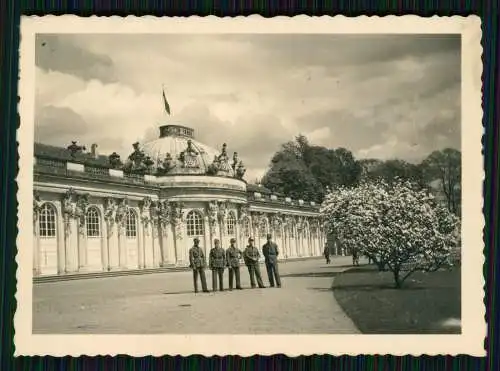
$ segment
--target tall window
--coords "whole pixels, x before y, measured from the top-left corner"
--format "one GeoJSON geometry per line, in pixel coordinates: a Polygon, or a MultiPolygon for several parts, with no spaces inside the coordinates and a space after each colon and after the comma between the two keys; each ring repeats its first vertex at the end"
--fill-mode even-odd
{"type": "Polygon", "coordinates": [[[230,212],[227,219],[226,223],[227,227],[227,234],[230,235],[235,235],[235,230],[236,220],[233,212],[230,212]]]}
{"type": "Polygon", "coordinates": [[[251,236],[251,230],[250,219],[247,217],[246,217],[243,222],[243,233],[244,237],[248,237],[247,238],[251,236]]]}
{"type": "Polygon", "coordinates": [[[290,226],[289,233],[290,231],[290,236],[291,238],[295,238],[295,231],[296,227],[295,223],[292,223],[290,226]]]}
{"type": "Polygon", "coordinates": [[[100,237],[101,233],[100,228],[100,220],[99,211],[94,207],[90,207],[87,211],[86,215],[86,219],[85,221],[86,223],[87,237],[100,237]]]}
{"type": "Polygon", "coordinates": [[[189,236],[201,236],[204,234],[203,219],[199,212],[193,210],[188,213],[186,218],[187,234],[189,236]]]}
{"type": "Polygon", "coordinates": [[[39,218],[39,232],[41,237],[46,237],[48,238],[56,236],[56,212],[55,208],[51,205],[46,202],[42,207],[40,211],[39,218]]]}
{"type": "Polygon", "coordinates": [[[126,237],[132,239],[137,237],[137,219],[136,215],[134,211],[130,209],[127,210],[126,221],[126,237]]]}

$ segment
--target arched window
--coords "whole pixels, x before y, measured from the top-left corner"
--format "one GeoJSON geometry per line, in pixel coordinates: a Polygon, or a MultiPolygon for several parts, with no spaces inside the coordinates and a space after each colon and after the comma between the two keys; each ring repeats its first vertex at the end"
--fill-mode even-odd
{"type": "Polygon", "coordinates": [[[203,219],[199,212],[193,210],[188,213],[186,218],[187,234],[189,236],[202,236],[204,233],[203,219]]]}
{"type": "Polygon", "coordinates": [[[87,237],[100,237],[101,235],[100,221],[100,217],[98,209],[95,207],[91,207],[87,210],[85,218],[87,234],[87,237]]]}
{"type": "Polygon", "coordinates": [[[56,212],[55,207],[47,203],[44,203],[40,211],[39,218],[39,229],[40,237],[44,237],[49,238],[56,236],[56,212]]]}
{"type": "Polygon", "coordinates": [[[230,212],[227,218],[226,224],[227,230],[227,234],[230,235],[235,235],[235,231],[236,219],[233,212],[230,212]]]}
{"type": "Polygon", "coordinates": [[[243,236],[248,238],[249,237],[251,236],[251,229],[250,220],[247,216],[243,221],[243,236]]]}
{"type": "Polygon", "coordinates": [[[126,237],[132,239],[137,237],[137,218],[135,213],[132,209],[128,209],[127,211],[126,218],[126,237]]]}

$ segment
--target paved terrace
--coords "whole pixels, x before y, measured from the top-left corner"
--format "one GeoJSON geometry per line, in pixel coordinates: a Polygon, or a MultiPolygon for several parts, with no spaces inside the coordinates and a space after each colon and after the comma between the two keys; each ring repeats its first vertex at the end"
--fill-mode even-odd
{"type": "MultiPolygon", "coordinates": [[[[250,289],[249,277],[246,267],[241,268],[243,290],[237,290],[212,293],[193,293],[192,272],[175,272],[140,275],[42,283],[34,285],[33,312],[33,333],[38,334],[173,334],[194,333],[217,334],[326,334],[359,333],[352,321],[347,317],[335,300],[331,287],[335,275],[350,267],[351,257],[333,257],[332,264],[326,265],[324,260],[316,259],[280,263],[283,288],[250,289]]],[[[266,270],[261,266],[264,282],[268,286],[266,270]]],[[[207,270],[207,283],[211,289],[211,272],[207,270]]],[[[225,282],[227,286],[228,274],[225,270],[225,282]]]]}

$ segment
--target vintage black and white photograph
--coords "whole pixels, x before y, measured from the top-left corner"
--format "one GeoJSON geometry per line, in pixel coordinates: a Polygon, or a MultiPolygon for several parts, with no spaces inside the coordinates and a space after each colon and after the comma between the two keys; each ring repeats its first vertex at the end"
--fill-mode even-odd
{"type": "Polygon", "coordinates": [[[416,335],[449,335],[451,340],[484,329],[467,327],[466,318],[483,321],[482,314],[465,310],[464,297],[479,287],[467,300],[477,309],[482,307],[482,243],[481,193],[482,176],[480,115],[466,114],[464,95],[474,97],[467,104],[480,112],[480,89],[473,86],[480,74],[474,64],[480,62],[479,43],[473,45],[474,62],[464,61],[465,50],[480,39],[479,25],[472,21],[472,35],[464,36],[465,17],[448,30],[414,27],[412,32],[385,31],[345,32],[265,32],[247,27],[242,33],[234,25],[225,32],[178,32],[169,28],[138,32],[126,31],[127,17],[104,29],[105,19],[88,19],[89,27],[80,31],[45,26],[27,36],[31,57],[23,61],[31,88],[20,89],[30,100],[29,115],[21,116],[21,128],[28,127],[19,155],[26,151],[25,218],[18,226],[28,252],[18,255],[19,272],[26,276],[26,314],[32,335],[74,335],[91,342],[95,335],[290,335],[272,346],[285,352],[294,335],[416,335]],[[468,284],[462,280],[469,259],[480,263],[469,267],[468,284]],[[97,31],[89,32],[91,22],[97,22],[97,31]]]}

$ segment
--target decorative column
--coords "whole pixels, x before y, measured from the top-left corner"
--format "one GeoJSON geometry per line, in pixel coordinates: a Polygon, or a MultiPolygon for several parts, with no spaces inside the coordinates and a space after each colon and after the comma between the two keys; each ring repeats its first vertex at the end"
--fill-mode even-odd
{"type": "Polygon", "coordinates": [[[99,209],[100,215],[104,216],[103,217],[101,223],[101,229],[102,231],[100,239],[101,254],[101,258],[102,270],[109,270],[109,260],[108,258],[109,254],[108,243],[107,245],[108,237],[108,231],[107,222],[105,218],[105,210],[103,206],[104,205],[99,205],[99,209]]]}
{"type": "MultiPolygon", "coordinates": [[[[183,203],[179,202],[171,202],[171,222],[173,229],[174,233],[176,264],[179,264],[185,255],[184,253],[181,253],[183,236],[182,224],[184,220],[184,207],[183,203]]],[[[187,263],[183,261],[182,263],[187,263]]]]}
{"type": "Polygon", "coordinates": [[[250,234],[252,229],[250,213],[248,205],[243,204],[238,206],[238,217],[237,222],[238,220],[237,239],[237,245],[240,250],[243,249],[246,244],[245,237],[244,229],[245,225],[244,224],[247,217],[249,221],[250,234]]]}
{"type": "MultiPolygon", "coordinates": [[[[149,268],[154,266],[153,235],[151,219],[151,206],[152,202],[149,197],[145,197],[140,204],[140,219],[142,227],[143,233],[142,245],[140,250],[144,251],[144,257],[140,266],[142,268],[149,268]]],[[[141,262],[141,259],[138,260],[141,262]]]]}
{"type": "Polygon", "coordinates": [[[210,249],[214,247],[213,241],[216,237],[220,239],[220,230],[218,230],[219,218],[219,204],[215,201],[210,201],[207,206],[206,211],[207,220],[208,224],[209,236],[210,241],[206,249],[205,254],[207,256],[210,249]]]}
{"type": "Polygon", "coordinates": [[[40,253],[39,225],[39,214],[42,204],[39,193],[34,191],[33,196],[33,276],[37,276],[41,274],[40,253]]]}
{"type": "Polygon", "coordinates": [[[105,266],[108,271],[119,266],[119,256],[118,233],[118,225],[117,220],[119,219],[117,214],[118,208],[117,202],[112,198],[105,198],[105,206],[104,217],[106,225],[106,241],[105,266]]]}
{"type": "Polygon", "coordinates": [[[116,216],[117,232],[118,242],[118,267],[122,269],[127,269],[127,257],[126,232],[126,220],[129,207],[128,205],[128,201],[126,198],[118,201],[116,216]]]}
{"type": "Polygon", "coordinates": [[[217,215],[219,231],[218,235],[219,235],[218,239],[219,239],[223,247],[224,242],[224,238],[226,235],[226,226],[228,211],[228,206],[229,208],[228,202],[224,201],[217,203],[217,215]]]}
{"type": "Polygon", "coordinates": [[[152,234],[152,239],[153,247],[152,245],[153,257],[153,266],[158,267],[162,266],[163,260],[163,256],[161,248],[161,237],[159,221],[159,203],[156,201],[152,203],[150,209],[151,226],[152,234]]]}
{"type": "Polygon", "coordinates": [[[79,263],[78,260],[78,225],[76,205],[76,195],[73,189],[71,187],[63,197],[63,210],[64,230],[65,234],[64,243],[66,252],[65,267],[65,272],[74,272],[78,270],[79,263]]]}
{"type": "Polygon", "coordinates": [[[175,234],[173,230],[171,222],[173,221],[172,218],[171,205],[166,201],[162,201],[164,202],[159,202],[159,216],[158,216],[160,231],[160,237],[162,257],[162,265],[173,264],[177,263],[177,258],[175,248],[175,234]]]}
{"type": "Polygon", "coordinates": [[[89,203],[88,200],[88,194],[77,195],[76,210],[76,216],[78,220],[78,270],[79,270],[87,265],[87,244],[86,227],[85,220],[87,208],[89,203]]]}

